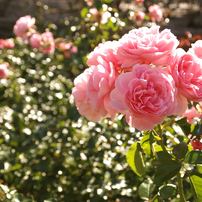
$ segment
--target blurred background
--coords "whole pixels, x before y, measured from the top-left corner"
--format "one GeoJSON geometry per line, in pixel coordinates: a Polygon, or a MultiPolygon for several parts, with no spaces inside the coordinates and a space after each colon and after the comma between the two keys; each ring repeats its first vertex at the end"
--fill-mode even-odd
{"type": "MultiPolygon", "coordinates": [[[[31,201],[41,202],[45,201],[78,202],[100,202],[104,201],[115,202],[139,202],[147,200],[138,196],[138,186],[146,179],[154,174],[154,169],[150,164],[146,165],[148,175],[144,177],[137,177],[126,162],[126,152],[130,145],[141,135],[139,131],[129,127],[122,116],[118,116],[114,121],[103,119],[97,123],[91,122],[78,114],[71,93],[74,79],[87,68],[86,62],[88,54],[100,43],[110,40],[117,40],[129,30],[143,26],[161,25],[161,29],[168,28],[179,38],[181,47],[188,48],[191,42],[201,38],[202,30],[202,0],[166,0],[162,1],[154,0],[146,0],[141,3],[130,0],[97,0],[93,1],[75,0],[0,0],[0,39],[6,39],[11,38],[16,45],[10,49],[0,48],[0,63],[9,62],[9,78],[0,80],[0,201],[31,201]],[[49,31],[53,33],[54,39],[61,40],[74,45],[78,50],[68,52],[68,57],[64,55],[64,51],[56,47],[55,52],[50,54],[44,54],[13,34],[13,28],[17,20],[26,14],[36,19],[35,27],[38,33],[49,31]],[[158,5],[162,13],[159,19],[152,19],[149,9],[154,4],[158,5]],[[143,20],[136,17],[139,10],[145,13],[143,20]]],[[[192,200],[189,183],[185,181],[185,195],[192,200]]],[[[172,198],[173,202],[179,200],[172,198]]]]}

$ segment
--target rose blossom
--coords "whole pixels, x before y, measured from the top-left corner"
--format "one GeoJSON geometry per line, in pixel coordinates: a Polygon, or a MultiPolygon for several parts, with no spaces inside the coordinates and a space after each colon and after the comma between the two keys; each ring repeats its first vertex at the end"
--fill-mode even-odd
{"type": "Polygon", "coordinates": [[[133,67],[132,72],[127,72],[120,75],[117,79],[115,83],[115,89],[111,93],[111,104],[115,109],[120,110],[129,110],[126,116],[126,120],[130,126],[135,127],[139,130],[148,130],[153,128],[155,124],[159,124],[163,122],[165,116],[171,115],[175,113],[182,113],[187,107],[187,103],[186,99],[181,96],[177,94],[177,90],[172,76],[162,69],[157,67],[152,68],[148,65],[144,64],[142,65],[138,64],[133,67]]]}
{"type": "Polygon", "coordinates": [[[72,42],[67,43],[63,42],[59,42],[61,43],[57,43],[59,44],[57,45],[60,51],[64,51],[64,53],[65,57],[70,58],[70,52],[73,53],[77,53],[78,51],[77,47],[75,46],[74,45],[72,42]]]}
{"type": "Polygon", "coordinates": [[[119,74],[117,70],[115,68],[112,63],[109,63],[105,61],[102,57],[98,57],[99,64],[97,66],[93,66],[93,71],[88,84],[86,93],[92,108],[97,111],[104,117],[111,117],[113,120],[115,116],[118,111],[111,106],[110,101],[111,101],[110,96],[111,91],[114,89],[115,85],[115,81],[117,78],[119,74]]]}
{"type": "MultiPolygon", "coordinates": [[[[195,107],[191,107],[191,108],[186,110],[184,114],[182,114],[182,117],[187,117],[187,119],[188,123],[193,124],[196,122],[195,118],[199,117],[197,118],[201,118],[202,117],[202,113],[199,112],[195,107]]],[[[200,110],[202,110],[201,108],[200,110]]]]}
{"type": "Polygon", "coordinates": [[[101,116],[99,113],[92,109],[89,102],[89,98],[87,98],[86,91],[90,76],[91,76],[93,69],[93,67],[86,69],[83,73],[76,77],[74,81],[74,86],[75,86],[72,90],[72,94],[74,97],[74,101],[75,99],[76,106],[80,114],[86,117],[86,118],[95,122],[97,122],[100,120],[101,116]]]}
{"type": "Polygon", "coordinates": [[[198,102],[202,100],[202,66],[201,59],[200,59],[194,54],[190,52],[185,53],[185,51],[181,49],[177,49],[175,59],[173,63],[167,67],[168,70],[174,79],[175,80],[175,84],[178,89],[180,93],[188,99],[192,101],[198,102]]]}
{"type": "Polygon", "coordinates": [[[8,67],[9,67],[9,63],[7,62],[3,62],[5,63],[0,64],[0,79],[3,79],[8,78],[9,74],[8,67]]]}
{"type": "Polygon", "coordinates": [[[118,56],[117,56],[116,52],[118,45],[119,47],[119,42],[117,41],[108,41],[102,44],[101,42],[90,54],[89,54],[87,58],[88,58],[87,63],[90,66],[94,65],[98,65],[99,64],[98,60],[97,60],[100,55],[105,61],[113,63],[114,67],[118,70],[122,70],[121,69],[120,65],[118,65],[118,62],[123,59],[118,56]]]}
{"type": "Polygon", "coordinates": [[[80,76],[74,80],[75,87],[73,89],[72,93],[74,97],[77,106],[80,113],[90,120],[94,121],[98,121],[102,115],[103,118],[104,117],[110,117],[112,120],[119,111],[113,108],[110,103],[111,99],[110,98],[110,94],[111,92],[114,88],[115,81],[119,74],[114,67],[112,63],[108,63],[105,61],[99,55],[98,59],[99,63],[97,66],[91,66],[88,71],[86,69],[82,77],[80,76]],[[96,113],[94,112],[98,113],[96,117],[91,116],[91,113],[96,113]],[[83,108],[85,109],[87,108],[89,112],[84,111],[83,108]],[[78,94],[81,93],[81,96],[78,94]],[[84,81],[82,80],[85,79],[84,81]]]}
{"type": "Polygon", "coordinates": [[[13,39],[0,39],[0,48],[5,49],[11,49],[15,46],[15,42],[14,44],[13,39]]]}
{"type": "Polygon", "coordinates": [[[170,30],[166,29],[159,33],[159,26],[154,26],[150,28],[144,27],[137,29],[132,29],[129,33],[124,35],[119,41],[120,44],[117,50],[117,55],[122,59],[119,63],[122,68],[132,68],[136,63],[145,64],[163,65],[171,63],[173,58],[172,54],[177,47],[179,43],[175,35],[170,32],[170,30]]]}
{"type": "Polygon", "coordinates": [[[156,22],[160,22],[163,16],[162,12],[159,6],[155,4],[153,5],[148,8],[150,17],[152,21],[153,22],[158,21],[156,22]]]}
{"type": "Polygon", "coordinates": [[[42,40],[42,38],[40,34],[34,34],[30,37],[29,42],[30,40],[30,46],[34,48],[37,48],[37,50],[40,46],[40,44],[42,40]]]}
{"type": "Polygon", "coordinates": [[[140,11],[135,15],[135,17],[136,19],[141,22],[144,20],[145,14],[144,12],[140,11]]]}
{"type": "Polygon", "coordinates": [[[31,18],[31,16],[29,15],[25,15],[27,16],[21,17],[17,20],[15,25],[14,26],[14,31],[13,29],[14,34],[18,37],[21,37],[25,40],[23,41],[27,41],[28,36],[30,36],[34,31],[33,27],[35,23],[35,18],[31,18]]]}
{"type": "Polygon", "coordinates": [[[39,49],[45,54],[49,54],[54,52],[55,50],[55,46],[53,34],[50,32],[44,32],[46,33],[42,33],[41,36],[42,38],[39,49]]]}
{"type": "Polygon", "coordinates": [[[198,40],[194,43],[190,45],[193,46],[187,51],[194,54],[199,58],[202,59],[202,40],[198,40]]]}

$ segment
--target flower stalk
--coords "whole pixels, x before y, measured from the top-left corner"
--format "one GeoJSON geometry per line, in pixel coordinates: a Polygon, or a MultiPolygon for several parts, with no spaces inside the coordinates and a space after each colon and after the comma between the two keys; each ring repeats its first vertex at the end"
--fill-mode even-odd
{"type": "Polygon", "coordinates": [[[186,202],[186,201],[183,190],[183,186],[182,179],[180,175],[180,171],[177,175],[178,184],[178,188],[180,196],[180,202],[186,202]]]}

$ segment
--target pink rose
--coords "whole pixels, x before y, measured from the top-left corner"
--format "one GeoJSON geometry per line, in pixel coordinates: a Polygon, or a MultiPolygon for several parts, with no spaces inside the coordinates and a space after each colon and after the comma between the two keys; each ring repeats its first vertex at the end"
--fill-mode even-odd
{"type": "Polygon", "coordinates": [[[42,38],[39,49],[45,54],[47,54],[54,53],[55,49],[55,46],[53,34],[50,32],[46,32],[42,34],[41,33],[41,38],[42,38]]]}
{"type": "Polygon", "coordinates": [[[192,47],[187,51],[194,54],[199,58],[202,59],[202,40],[198,40],[193,44],[191,44],[192,47]]]}
{"type": "Polygon", "coordinates": [[[201,118],[202,117],[202,113],[199,112],[195,107],[191,107],[191,108],[186,110],[184,114],[182,114],[182,117],[187,117],[187,119],[188,123],[193,124],[197,121],[195,119],[196,117],[201,118]]]}
{"type": "Polygon", "coordinates": [[[118,56],[117,56],[116,52],[119,45],[120,45],[118,41],[108,41],[102,44],[101,43],[86,57],[88,58],[87,63],[90,66],[94,65],[98,65],[99,63],[97,59],[98,59],[98,56],[101,56],[105,61],[113,63],[113,65],[117,70],[121,70],[121,68],[119,64],[118,66],[118,62],[123,59],[118,56]]]}
{"type": "Polygon", "coordinates": [[[202,143],[200,142],[198,141],[200,140],[196,140],[194,141],[190,141],[190,144],[193,148],[193,150],[202,150],[202,143]]]}
{"type": "Polygon", "coordinates": [[[156,22],[154,21],[160,22],[163,16],[162,12],[159,6],[155,4],[153,5],[148,8],[150,17],[152,22],[156,22]]]}
{"type": "Polygon", "coordinates": [[[76,46],[72,45],[70,49],[70,52],[75,53],[79,52],[78,51],[78,48],[76,46]]]}
{"type": "Polygon", "coordinates": [[[13,39],[7,39],[3,40],[5,39],[0,39],[0,48],[5,49],[11,49],[15,46],[15,42],[14,44],[13,39]]]}
{"type": "Polygon", "coordinates": [[[83,73],[76,77],[74,81],[74,86],[75,86],[72,90],[72,94],[74,97],[74,101],[75,99],[76,106],[80,114],[84,116],[89,120],[91,120],[95,122],[97,122],[100,120],[101,116],[100,114],[92,109],[90,104],[89,102],[89,98],[87,98],[86,91],[90,76],[91,76],[93,69],[93,67],[86,69],[83,73]]]}
{"type": "Polygon", "coordinates": [[[61,42],[57,44],[58,49],[61,51],[69,50],[73,44],[74,43],[69,43],[61,42]]]}
{"type": "Polygon", "coordinates": [[[34,48],[37,48],[37,50],[40,46],[40,44],[42,40],[42,38],[40,34],[34,34],[30,37],[29,42],[30,40],[30,46],[34,48]]]}
{"type": "Polygon", "coordinates": [[[187,103],[186,99],[181,96],[177,94],[177,90],[172,76],[162,69],[157,67],[152,68],[148,65],[144,64],[142,65],[138,64],[133,67],[132,72],[127,72],[120,75],[117,79],[115,83],[115,89],[111,93],[111,104],[115,109],[120,110],[129,110],[126,116],[126,120],[130,126],[135,127],[139,130],[148,130],[153,128],[155,124],[159,124],[163,122],[165,116],[171,115],[175,113],[182,113],[187,107],[187,103]]]}
{"type": "Polygon", "coordinates": [[[138,63],[142,64],[146,64],[163,65],[172,63],[173,58],[172,54],[177,47],[179,43],[175,35],[172,34],[169,29],[165,29],[159,34],[159,26],[154,26],[150,28],[144,27],[137,29],[132,29],[129,33],[124,35],[119,41],[120,44],[116,52],[118,56],[123,58],[119,63],[122,68],[131,68],[138,63]]]}
{"type": "Polygon", "coordinates": [[[31,18],[31,16],[29,15],[25,15],[27,16],[22,17],[17,20],[15,25],[14,26],[14,31],[13,29],[14,34],[18,37],[21,37],[25,40],[23,41],[27,41],[27,37],[31,35],[34,31],[33,27],[35,23],[35,18],[31,18]]]}
{"type": "Polygon", "coordinates": [[[9,67],[9,63],[7,62],[3,62],[5,63],[0,64],[0,79],[4,79],[8,78],[9,74],[9,72],[7,68],[9,67]]]}
{"type": "Polygon", "coordinates": [[[174,79],[175,80],[175,84],[181,94],[188,99],[192,101],[198,102],[202,100],[202,66],[201,59],[197,58],[196,55],[189,52],[186,53],[185,51],[181,49],[177,49],[175,59],[173,63],[167,67],[170,73],[174,79]]]}
{"type": "Polygon", "coordinates": [[[119,111],[113,108],[110,103],[111,99],[110,98],[110,94],[114,87],[115,81],[119,74],[114,67],[112,63],[108,63],[99,56],[99,65],[95,66],[92,66],[83,73],[76,78],[74,82],[75,87],[73,89],[72,93],[73,95],[80,114],[86,116],[86,118],[93,121],[98,121],[102,115],[102,117],[110,117],[112,120],[119,111]],[[94,117],[91,114],[99,113],[94,117]],[[89,110],[82,110],[87,108],[89,110]]]}
{"type": "Polygon", "coordinates": [[[93,71],[88,84],[86,93],[92,108],[96,111],[100,113],[102,117],[110,117],[113,119],[118,111],[113,108],[110,103],[111,99],[110,98],[110,94],[113,89],[114,89],[115,85],[115,81],[117,78],[119,74],[112,64],[107,62],[100,57],[98,57],[99,64],[97,66],[93,66],[93,71]]]}
{"type": "Polygon", "coordinates": [[[74,45],[72,42],[67,43],[63,42],[59,42],[61,43],[57,43],[59,44],[57,45],[59,50],[61,51],[65,51],[64,52],[65,57],[70,58],[70,53],[77,53],[78,52],[78,48],[75,46],[74,45]]]}
{"type": "Polygon", "coordinates": [[[135,17],[136,19],[141,22],[144,20],[145,14],[144,12],[140,11],[135,15],[135,17]]]}
{"type": "Polygon", "coordinates": [[[139,4],[144,2],[144,0],[134,0],[135,4],[139,4]]]}

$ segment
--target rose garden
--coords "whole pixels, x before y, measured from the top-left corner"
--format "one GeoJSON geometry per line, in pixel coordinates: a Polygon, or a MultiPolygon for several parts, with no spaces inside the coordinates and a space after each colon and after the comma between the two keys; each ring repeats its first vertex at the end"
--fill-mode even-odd
{"type": "MultiPolygon", "coordinates": [[[[0,95],[0,201],[49,202],[55,201],[68,202],[100,202],[104,201],[115,202],[195,202],[202,201],[202,44],[202,39],[200,33],[193,34],[188,30],[184,33],[185,37],[176,36],[172,30],[166,27],[169,20],[168,10],[157,1],[137,0],[130,1],[94,0],[84,0],[77,17],[68,16],[61,20],[64,26],[60,29],[52,22],[38,24],[39,16],[26,15],[19,18],[12,28],[13,37],[0,39],[0,95]]],[[[48,8],[38,1],[38,6],[43,10],[48,8]]]]}

